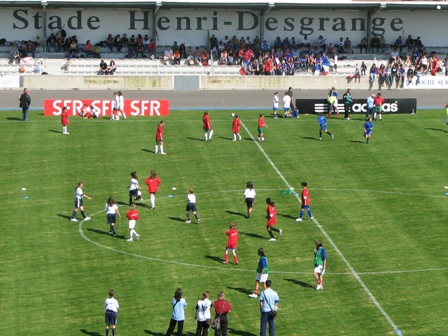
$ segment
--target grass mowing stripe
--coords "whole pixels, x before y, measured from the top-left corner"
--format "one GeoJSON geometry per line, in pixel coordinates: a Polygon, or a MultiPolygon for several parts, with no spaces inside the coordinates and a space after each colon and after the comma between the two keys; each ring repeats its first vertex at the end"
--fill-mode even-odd
{"type": "MultiPolygon", "coordinates": [[[[353,267],[343,254],[339,249],[332,239],[319,223],[314,216],[314,222],[324,236],[326,238],[353,275],[374,304],[381,313],[386,319],[397,335],[401,335],[401,332],[398,327],[391,318],[378,301],[353,267]]],[[[256,140],[252,133],[249,130],[242,121],[241,124],[249,136],[254,142],[263,155],[278,175],[288,188],[292,188],[291,184],[289,183],[264,150],[256,140]]],[[[301,202],[301,201],[297,193],[293,193],[298,201],[301,202]]]]}

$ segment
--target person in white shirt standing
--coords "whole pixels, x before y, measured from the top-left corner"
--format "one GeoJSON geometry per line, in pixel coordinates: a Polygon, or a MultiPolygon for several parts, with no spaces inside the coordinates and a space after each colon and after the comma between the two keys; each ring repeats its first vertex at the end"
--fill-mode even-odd
{"type": "Polygon", "coordinates": [[[90,200],[92,198],[84,194],[82,189],[83,187],[83,182],[79,182],[75,192],[75,208],[72,214],[71,220],[72,222],[76,222],[78,221],[76,218],[78,210],[81,210],[81,213],[84,221],[90,220],[90,217],[86,216],[84,212],[83,199],[84,197],[90,200]]]}
{"type": "Polygon", "coordinates": [[[209,297],[209,292],[205,291],[202,295],[201,299],[198,300],[196,307],[196,319],[197,321],[196,336],[208,336],[208,331],[210,326],[211,320],[211,314],[210,310],[212,303],[209,297]]]}
{"type": "Polygon", "coordinates": [[[187,196],[186,215],[186,223],[189,224],[191,223],[190,212],[191,211],[192,211],[196,219],[198,224],[200,224],[200,220],[197,213],[196,202],[196,196],[194,195],[194,191],[191,187],[188,191],[189,193],[187,196]]]}
{"type": "Polygon", "coordinates": [[[121,114],[126,121],[126,114],[124,110],[124,99],[123,95],[121,91],[119,91],[117,92],[118,98],[118,103],[117,108],[119,115],[121,112],[121,114]]]}
{"type": "Polygon", "coordinates": [[[131,205],[133,201],[133,199],[134,197],[134,200],[138,200],[143,201],[143,199],[141,196],[141,188],[138,182],[138,178],[136,174],[136,171],[134,171],[130,173],[131,175],[131,179],[129,189],[129,205],[131,205]]]}
{"type": "Polygon", "coordinates": [[[255,203],[255,199],[256,193],[253,187],[253,183],[251,181],[247,181],[247,186],[244,192],[244,199],[246,203],[247,207],[247,219],[248,217],[249,219],[253,209],[253,204],[255,203]]]}
{"type": "Polygon", "coordinates": [[[279,105],[279,96],[278,98],[279,92],[275,92],[274,94],[273,101],[273,107],[274,117],[275,119],[279,118],[277,116],[277,112],[279,105]]]}
{"type": "Polygon", "coordinates": [[[106,332],[106,336],[109,336],[109,331],[111,325],[112,327],[112,336],[116,335],[117,313],[119,308],[119,304],[117,300],[114,298],[115,292],[111,289],[109,292],[109,296],[105,301],[105,316],[106,332]]]}
{"type": "Polygon", "coordinates": [[[119,99],[118,92],[114,92],[114,98],[112,102],[112,116],[111,120],[119,120],[119,99]]]}
{"type": "Polygon", "coordinates": [[[121,215],[118,209],[118,206],[112,196],[110,196],[107,201],[106,206],[105,204],[105,209],[107,217],[107,221],[110,227],[109,234],[113,235],[115,238],[116,234],[115,227],[116,220],[116,216],[118,213],[118,215],[121,220],[121,215]]]}
{"type": "Polygon", "coordinates": [[[290,96],[288,91],[286,91],[284,96],[283,99],[284,119],[285,118],[290,118],[291,116],[290,110],[291,106],[291,96],[290,96]]]}

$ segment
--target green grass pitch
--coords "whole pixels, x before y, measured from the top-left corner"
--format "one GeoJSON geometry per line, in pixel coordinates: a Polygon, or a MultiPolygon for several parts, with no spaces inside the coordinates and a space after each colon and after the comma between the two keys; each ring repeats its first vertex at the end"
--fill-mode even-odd
{"type": "Polygon", "coordinates": [[[330,117],[327,128],[336,135],[333,141],[327,134],[318,142],[318,125],[314,114],[292,120],[272,119],[267,111],[210,111],[214,134],[212,142],[204,142],[201,121],[203,111],[173,111],[165,120],[165,156],[153,154],[155,130],[160,118],[129,118],[125,121],[89,120],[71,116],[67,135],[61,135],[60,118],[44,117],[40,112],[31,112],[29,123],[18,121],[19,111],[3,111],[0,118],[1,191],[0,286],[0,335],[104,335],[103,301],[112,287],[120,304],[118,336],[165,335],[171,312],[170,301],[176,288],[182,288],[187,301],[185,333],[192,336],[195,330],[194,307],[202,292],[208,290],[214,300],[219,291],[224,291],[233,308],[229,316],[230,335],[255,336],[259,334],[259,312],[257,300],[247,298],[253,289],[258,247],[264,247],[267,253],[273,286],[280,296],[280,310],[276,320],[277,335],[353,335],[357,336],[394,335],[396,326],[405,335],[446,335],[448,279],[447,224],[448,197],[443,187],[448,185],[448,132],[443,111],[420,111],[415,115],[385,115],[382,122],[376,122],[370,145],[364,144],[362,116],[354,116],[350,122],[330,117]],[[103,207],[110,194],[119,201],[122,215],[126,213],[130,172],[136,169],[141,186],[153,168],[163,180],[156,199],[156,210],[150,210],[146,189],[142,192],[145,199],[138,207],[141,217],[136,228],[141,237],[139,241],[128,243],[127,221],[123,218],[117,223],[118,238],[109,236],[103,207]],[[324,291],[314,291],[313,252],[315,239],[322,239],[329,255],[324,291]],[[311,207],[317,221],[295,222],[300,206],[295,195],[282,192],[292,186],[299,192],[301,181],[307,181],[310,189],[311,207]],[[230,221],[236,221],[239,232],[239,266],[222,264],[226,238],[225,232],[230,221]],[[91,221],[75,223],[68,221],[73,209],[74,190],[78,181],[84,181],[84,190],[93,200],[85,200],[86,213],[92,217],[91,221]],[[265,228],[265,197],[274,199],[278,212],[277,227],[283,229],[283,236],[271,243],[265,228]],[[195,189],[201,224],[185,224],[185,198],[189,187],[195,189]],[[253,181],[257,194],[253,217],[246,219],[242,194],[248,180],[253,181]],[[231,112],[237,112],[242,120],[242,141],[231,142],[231,112]],[[268,113],[265,143],[254,142],[258,115],[268,113]]]}

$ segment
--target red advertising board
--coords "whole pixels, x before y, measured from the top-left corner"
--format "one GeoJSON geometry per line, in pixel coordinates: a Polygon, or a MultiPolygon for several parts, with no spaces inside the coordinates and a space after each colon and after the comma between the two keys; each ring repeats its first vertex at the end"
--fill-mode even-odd
{"type": "MultiPolygon", "coordinates": [[[[58,116],[61,114],[63,106],[67,106],[68,115],[76,116],[82,110],[85,104],[92,106],[99,111],[99,117],[104,116],[111,116],[113,107],[113,100],[99,100],[77,99],[53,99],[44,101],[44,116],[58,116]]],[[[127,116],[169,116],[169,100],[124,100],[124,110],[127,116]]]]}

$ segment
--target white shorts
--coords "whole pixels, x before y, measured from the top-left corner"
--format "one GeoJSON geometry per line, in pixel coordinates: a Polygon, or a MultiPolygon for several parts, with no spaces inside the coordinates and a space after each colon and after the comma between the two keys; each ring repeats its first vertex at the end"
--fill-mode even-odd
{"type": "Polygon", "coordinates": [[[134,229],[136,224],[136,220],[129,220],[129,229],[134,229]]]}
{"type": "Polygon", "coordinates": [[[322,274],[323,270],[324,270],[323,265],[319,265],[315,267],[314,272],[320,274],[322,274]]]}
{"type": "Polygon", "coordinates": [[[256,277],[256,281],[259,281],[261,283],[265,283],[268,279],[268,274],[263,274],[257,273],[256,277]]]}

